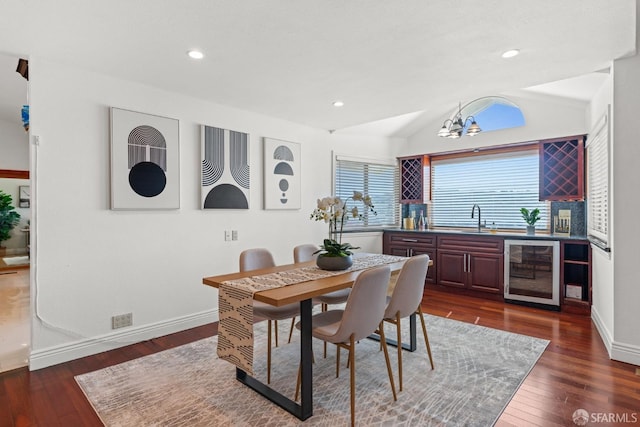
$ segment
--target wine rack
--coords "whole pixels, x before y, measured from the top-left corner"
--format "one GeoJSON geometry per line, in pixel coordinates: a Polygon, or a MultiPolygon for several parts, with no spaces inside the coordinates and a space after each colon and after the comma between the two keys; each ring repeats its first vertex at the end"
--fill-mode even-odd
{"type": "Polygon", "coordinates": [[[540,179],[539,196],[540,200],[559,201],[572,201],[584,199],[584,136],[541,141],[540,146],[540,179]]]}
{"type": "Polygon", "coordinates": [[[414,203],[424,203],[424,192],[423,179],[424,177],[423,156],[415,156],[411,157],[399,158],[400,165],[401,193],[400,202],[405,204],[414,203]]]}

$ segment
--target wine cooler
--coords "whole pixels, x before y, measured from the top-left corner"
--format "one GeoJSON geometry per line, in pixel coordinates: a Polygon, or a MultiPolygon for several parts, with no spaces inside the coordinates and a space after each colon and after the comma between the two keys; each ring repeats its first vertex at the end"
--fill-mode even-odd
{"type": "Polygon", "coordinates": [[[504,297],[506,302],[523,303],[558,310],[560,306],[559,265],[559,241],[537,240],[504,240],[504,261],[505,265],[504,276],[505,283],[504,288],[504,297]]]}

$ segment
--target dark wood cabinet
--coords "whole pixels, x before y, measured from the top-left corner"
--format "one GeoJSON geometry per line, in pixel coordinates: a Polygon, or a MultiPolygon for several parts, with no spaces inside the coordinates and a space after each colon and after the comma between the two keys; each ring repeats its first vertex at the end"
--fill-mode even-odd
{"type": "Polygon", "coordinates": [[[502,238],[459,236],[444,235],[438,236],[437,253],[437,285],[480,292],[503,295],[503,274],[504,262],[502,238]]]}
{"type": "Polygon", "coordinates": [[[591,247],[588,241],[573,240],[561,242],[560,265],[561,307],[561,311],[583,314],[590,314],[592,297],[591,256],[591,247]]]}
{"type": "Polygon", "coordinates": [[[400,185],[401,189],[400,196],[400,203],[407,204],[420,204],[424,203],[424,156],[417,156],[398,158],[400,171],[400,185]]]}
{"type": "Polygon", "coordinates": [[[584,136],[575,136],[541,141],[539,145],[540,172],[539,183],[539,199],[551,201],[572,201],[584,199],[584,136]]]}
{"type": "MultiPolygon", "coordinates": [[[[431,234],[404,232],[385,232],[383,239],[383,253],[391,255],[402,256],[406,257],[423,254],[427,254],[436,263],[436,235],[431,234]]],[[[435,283],[436,277],[436,265],[429,267],[426,279],[426,283],[435,283]]]]}

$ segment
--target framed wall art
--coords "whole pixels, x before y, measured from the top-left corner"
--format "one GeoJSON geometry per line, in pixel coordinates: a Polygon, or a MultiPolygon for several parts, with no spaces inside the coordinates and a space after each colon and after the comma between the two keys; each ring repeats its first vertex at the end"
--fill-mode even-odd
{"type": "Polygon", "coordinates": [[[30,206],[30,186],[19,186],[18,189],[19,189],[18,200],[18,206],[21,208],[29,208],[30,206]]]}
{"type": "Polygon", "coordinates": [[[284,141],[270,138],[264,138],[264,208],[277,210],[294,209],[301,209],[301,167],[300,144],[293,142],[284,141]]]}
{"type": "Polygon", "coordinates": [[[250,191],[249,135],[246,133],[214,127],[201,125],[201,209],[249,209],[250,191]]]}
{"type": "Polygon", "coordinates": [[[117,210],[122,209],[140,210],[149,209],[180,209],[179,141],[179,120],[115,108],[111,108],[111,209],[117,210]]]}

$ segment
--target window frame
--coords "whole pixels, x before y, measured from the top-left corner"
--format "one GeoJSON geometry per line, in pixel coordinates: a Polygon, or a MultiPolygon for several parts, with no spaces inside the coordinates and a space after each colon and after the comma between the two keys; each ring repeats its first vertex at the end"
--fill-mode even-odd
{"type": "MultiPolygon", "coordinates": [[[[400,199],[399,195],[400,187],[398,164],[396,159],[369,158],[352,156],[340,154],[332,152],[332,193],[335,197],[337,194],[338,179],[337,178],[339,162],[341,161],[388,167],[393,171],[393,182],[391,190],[393,199],[389,210],[392,214],[391,222],[383,224],[368,225],[366,221],[351,221],[346,223],[343,232],[345,233],[368,232],[378,232],[387,228],[400,227],[400,199]]],[[[365,211],[363,203],[358,202],[355,203],[350,202],[347,207],[357,206],[361,213],[365,211]]],[[[379,203],[374,195],[369,194],[372,198],[374,209],[379,213],[379,203]]],[[[365,189],[350,189],[350,191],[359,191],[368,194],[365,189]]],[[[369,213],[365,213],[365,218],[368,218],[369,213]]]]}
{"type": "MultiPolygon", "coordinates": [[[[525,142],[499,146],[476,149],[472,151],[458,151],[439,154],[430,154],[430,185],[429,189],[430,193],[430,204],[433,203],[434,197],[433,187],[434,179],[433,175],[439,161],[446,160],[467,159],[484,156],[505,154],[529,151],[534,151],[538,152],[539,141],[525,142]]],[[[432,207],[430,205],[428,211],[429,222],[433,229],[472,229],[476,227],[437,225],[437,221],[434,220],[432,207]]],[[[542,228],[540,221],[536,225],[536,230],[545,233],[550,233],[551,215],[551,206],[548,201],[544,201],[547,207],[547,214],[545,222],[542,228]]],[[[526,223],[522,219],[522,227],[504,227],[497,223],[499,229],[507,231],[520,231],[526,227],[526,223]]],[[[490,225],[491,218],[487,218],[487,229],[490,225]]],[[[535,190],[538,191],[538,184],[539,180],[536,180],[536,185],[535,190]]],[[[472,204],[468,206],[471,209],[472,204]]]]}
{"type": "Polygon", "coordinates": [[[593,127],[585,144],[586,166],[586,195],[587,223],[587,237],[591,243],[606,252],[610,252],[611,232],[611,153],[610,104],[606,111],[593,127]],[[606,209],[594,209],[594,203],[601,200],[594,193],[604,189],[604,201],[606,205],[606,209]],[[592,178],[594,169],[597,173],[598,178],[605,188],[594,188],[592,178]],[[602,155],[595,160],[592,150],[600,149],[602,155]],[[595,224],[604,224],[604,230],[595,224]],[[599,217],[594,219],[594,215],[599,217]]]}

